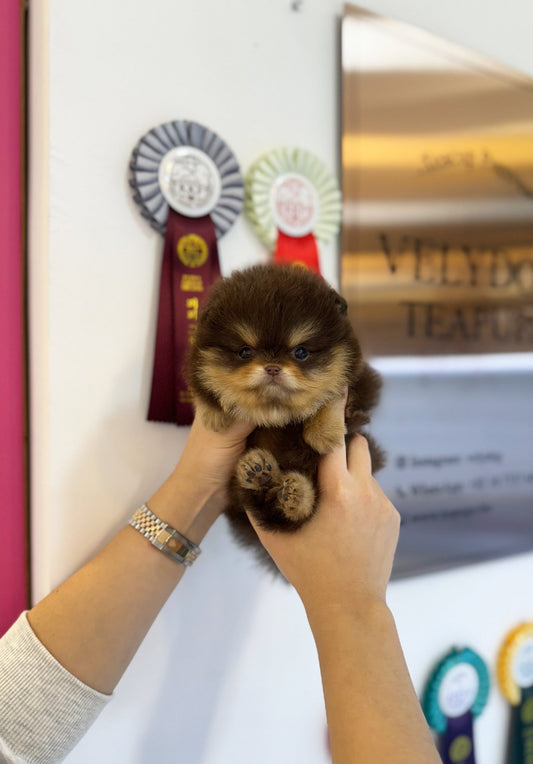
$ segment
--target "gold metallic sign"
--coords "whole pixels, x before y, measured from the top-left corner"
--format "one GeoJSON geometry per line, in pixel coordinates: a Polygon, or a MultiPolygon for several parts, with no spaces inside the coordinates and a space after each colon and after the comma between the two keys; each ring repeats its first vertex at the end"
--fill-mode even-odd
{"type": "Polygon", "coordinates": [[[341,287],[366,353],[380,356],[518,352],[533,350],[533,80],[408,25],[346,5],[342,34],[343,80],[343,137],[342,146],[344,213],[341,287]]]}

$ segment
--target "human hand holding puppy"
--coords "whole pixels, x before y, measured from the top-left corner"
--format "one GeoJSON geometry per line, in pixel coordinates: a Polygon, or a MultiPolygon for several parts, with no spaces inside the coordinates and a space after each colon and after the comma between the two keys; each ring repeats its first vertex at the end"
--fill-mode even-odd
{"type": "MultiPolygon", "coordinates": [[[[319,460],[320,499],[317,514],[294,534],[256,528],[261,540],[286,576],[293,582],[305,604],[317,647],[322,675],[334,764],[389,762],[396,764],[438,764],[438,757],[412,687],[392,618],[384,599],[398,532],[398,516],[371,476],[366,439],[357,436],[347,449],[340,447],[319,460]]],[[[66,669],[88,686],[86,695],[93,697],[91,688],[110,694],[160,609],[186,569],[168,558],[127,525],[90,561],[29,612],[28,622],[42,644],[66,669]]],[[[196,419],[176,469],[149,501],[150,508],[198,543],[226,504],[227,477],[245,446],[249,425],[236,423],[222,433],[212,433],[196,419]]],[[[81,717],[71,731],[61,715],[57,719],[63,755],[72,747],[95,718],[92,711],[81,717]]],[[[39,742],[46,747],[37,714],[34,729],[24,728],[25,743],[39,742]]],[[[43,699],[43,708],[57,704],[53,682],[46,684],[50,697],[43,699]]],[[[32,689],[23,685],[16,692],[19,701],[32,689]]],[[[12,706],[13,696],[7,693],[3,699],[5,708],[12,706]]],[[[343,418],[344,402],[337,402],[337,417],[343,418]]]]}
{"type": "MultiPolygon", "coordinates": [[[[440,760],[411,682],[392,614],[386,605],[386,594],[399,534],[400,516],[372,476],[368,441],[358,434],[349,444],[321,457],[318,473],[319,501],[315,515],[294,534],[279,533],[261,526],[250,512],[250,519],[260,540],[286,578],[294,585],[304,605],[317,647],[324,691],[332,756],[334,764],[373,764],[384,761],[396,764],[438,764],[440,760]]],[[[335,405],[336,416],[343,421],[345,400],[340,400],[335,405]]]]}
{"type": "MultiPolygon", "coordinates": [[[[368,423],[379,394],[380,379],[364,361],[341,297],[316,276],[293,269],[271,269],[265,266],[220,282],[200,321],[190,371],[198,412],[176,469],[148,501],[149,510],[197,545],[224,509],[239,539],[249,544],[291,581],[302,598],[316,642],[323,681],[334,764],[389,762],[396,764],[437,764],[438,758],[413,689],[385,596],[398,536],[399,516],[370,474],[383,463],[380,449],[357,433],[368,423]]],[[[185,568],[159,551],[136,526],[127,525],[83,567],[29,612],[28,623],[43,646],[83,684],[107,694],[113,689],[185,568]]],[[[71,744],[90,722],[88,716],[71,735],[71,744]]]]}
{"type": "Polygon", "coordinates": [[[193,422],[183,451],[174,470],[149,501],[150,508],[156,513],[160,512],[164,519],[172,525],[179,526],[184,533],[190,531],[191,540],[199,542],[212,524],[228,505],[228,484],[236,463],[246,448],[246,438],[253,429],[253,425],[240,421],[233,422],[225,431],[216,432],[206,428],[197,414],[193,422]],[[184,516],[185,507],[189,508],[184,516]]]}
{"type": "MultiPolygon", "coordinates": [[[[361,435],[357,435],[347,447],[343,444],[329,454],[322,456],[318,469],[318,484],[320,498],[315,515],[293,535],[268,531],[250,514],[250,518],[261,542],[287,580],[293,584],[302,599],[312,625],[314,620],[323,621],[331,610],[352,613],[372,603],[384,603],[398,539],[400,522],[399,514],[372,475],[368,441],[361,435]]],[[[339,422],[343,421],[345,399],[336,402],[335,409],[339,422]]]]}

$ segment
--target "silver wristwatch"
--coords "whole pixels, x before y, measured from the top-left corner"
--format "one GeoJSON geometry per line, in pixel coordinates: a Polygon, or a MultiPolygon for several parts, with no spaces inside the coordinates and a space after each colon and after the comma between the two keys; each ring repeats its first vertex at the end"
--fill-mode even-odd
{"type": "Polygon", "coordinates": [[[171,526],[158,518],[144,503],[133,515],[129,524],[149,540],[152,545],[174,560],[186,566],[191,566],[201,552],[200,547],[193,543],[171,526]]]}

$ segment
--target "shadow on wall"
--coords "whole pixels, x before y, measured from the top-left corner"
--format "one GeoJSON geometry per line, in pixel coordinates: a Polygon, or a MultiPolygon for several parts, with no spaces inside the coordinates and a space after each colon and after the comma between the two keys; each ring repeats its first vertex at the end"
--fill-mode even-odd
{"type": "Polygon", "coordinates": [[[221,517],[202,546],[203,553],[168,600],[116,690],[114,698],[76,749],[67,758],[68,764],[134,764],[175,764],[176,760],[199,764],[206,760],[207,752],[212,743],[212,732],[219,728],[220,716],[225,713],[227,700],[232,697],[231,686],[244,646],[252,628],[258,591],[264,574],[246,553],[238,548],[230,537],[225,520],[221,517]]]}
{"type": "Polygon", "coordinates": [[[251,627],[262,573],[252,566],[251,558],[238,550],[227,532],[214,532],[213,543],[204,549],[205,558],[185,586],[178,591],[164,612],[163,616],[169,639],[167,661],[168,669],[161,683],[158,696],[153,704],[137,753],[139,762],[157,761],[161,764],[173,764],[178,760],[200,764],[212,741],[211,731],[218,726],[214,723],[225,710],[224,703],[231,695],[228,689],[234,675],[234,670],[251,627]]]}
{"type": "Polygon", "coordinates": [[[119,528],[126,523],[137,507],[147,500],[172,471],[183,449],[189,429],[168,424],[148,422],[146,418],[151,378],[151,354],[144,350],[142,359],[138,357],[110,376],[109,381],[104,377],[97,378],[95,391],[88,390],[84,368],[78,370],[79,387],[94,410],[94,423],[90,428],[74,423],[71,432],[66,432],[64,437],[80,447],[78,451],[70,451],[68,461],[63,465],[64,477],[60,476],[59,489],[55,498],[57,506],[66,508],[56,535],[51,540],[51,586],[55,585],[92,556],[98,547],[110,539],[119,528]],[[99,380],[109,388],[102,390],[97,387],[99,380]],[[70,543],[73,536],[79,541],[76,545],[70,543]],[[61,551],[61,555],[54,555],[54,547],[61,551]]]}

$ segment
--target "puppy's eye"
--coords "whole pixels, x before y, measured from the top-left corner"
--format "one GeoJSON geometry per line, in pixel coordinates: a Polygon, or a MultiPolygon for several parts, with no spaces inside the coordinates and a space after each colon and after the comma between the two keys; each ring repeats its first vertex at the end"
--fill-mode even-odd
{"type": "Polygon", "coordinates": [[[249,346],[245,346],[239,350],[238,354],[241,359],[246,360],[252,357],[253,353],[253,350],[249,346]]]}
{"type": "Polygon", "coordinates": [[[309,353],[305,347],[300,345],[292,350],[292,354],[295,359],[299,361],[304,361],[309,357],[309,353]]]}

